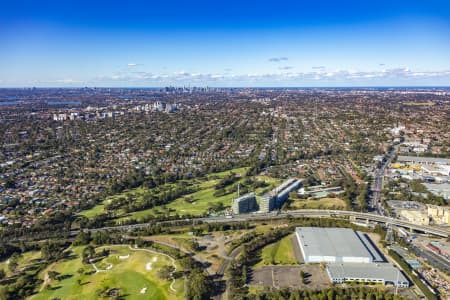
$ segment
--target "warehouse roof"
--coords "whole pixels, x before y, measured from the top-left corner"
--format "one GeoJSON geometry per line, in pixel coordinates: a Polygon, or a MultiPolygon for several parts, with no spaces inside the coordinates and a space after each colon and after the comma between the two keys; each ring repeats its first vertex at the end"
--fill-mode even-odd
{"type": "Polygon", "coordinates": [[[356,233],[372,255],[373,257],[373,261],[376,262],[381,262],[385,261],[384,257],[383,256],[379,251],[377,247],[376,247],[368,236],[367,233],[365,233],[357,231],[356,233]]]}
{"type": "Polygon", "coordinates": [[[296,233],[299,238],[301,245],[305,252],[305,255],[310,256],[323,256],[346,257],[367,257],[371,259],[375,258],[366,247],[354,230],[346,228],[331,228],[309,227],[296,227],[296,233]]]}
{"type": "Polygon", "coordinates": [[[387,282],[408,284],[408,280],[406,278],[399,269],[388,263],[372,263],[368,264],[364,263],[331,263],[327,265],[328,272],[331,278],[346,279],[381,279],[387,282]]]}
{"type": "Polygon", "coordinates": [[[429,157],[409,156],[398,156],[397,161],[401,162],[405,161],[406,162],[427,163],[444,164],[450,164],[450,159],[440,158],[429,157]]]}

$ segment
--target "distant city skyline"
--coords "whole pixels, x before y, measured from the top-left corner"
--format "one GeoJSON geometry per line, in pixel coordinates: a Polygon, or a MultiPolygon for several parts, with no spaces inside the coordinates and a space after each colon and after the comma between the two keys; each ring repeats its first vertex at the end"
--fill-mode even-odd
{"type": "Polygon", "coordinates": [[[0,87],[138,87],[187,86],[248,87],[393,86],[450,86],[450,2],[442,0],[432,1],[338,1],[279,1],[275,2],[229,1],[218,3],[211,1],[170,1],[151,3],[144,1],[129,1],[121,5],[104,1],[91,2],[82,0],[70,4],[58,1],[11,1],[4,3],[0,15],[0,87]]]}

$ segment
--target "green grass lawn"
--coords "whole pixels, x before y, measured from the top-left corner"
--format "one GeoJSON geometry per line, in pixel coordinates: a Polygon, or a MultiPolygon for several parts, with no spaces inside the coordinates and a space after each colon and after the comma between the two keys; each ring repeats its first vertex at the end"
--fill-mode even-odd
{"type": "Polygon", "coordinates": [[[84,210],[79,214],[89,218],[93,217],[106,211],[104,209],[106,204],[112,200],[117,199],[121,197],[125,197],[126,198],[131,196],[132,197],[139,201],[143,196],[146,192],[150,191],[155,194],[158,194],[162,190],[169,189],[174,184],[167,184],[158,188],[158,190],[154,189],[146,189],[141,187],[130,190],[125,191],[116,195],[108,197],[101,203],[88,210],[84,210]]]}
{"type": "Polygon", "coordinates": [[[322,198],[324,199],[310,200],[293,200],[290,205],[290,208],[303,209],[344,209],[346,208],[346,204],[342,199],[336,198],[322,198]]]}
{"type": "Polygon", "coordinates": [[[220,172],[208,174],[206,177],[209,179],[214,178],[224,178],[224,177],[229,175],[232,173],[234,173],[243,177],[246,173],[248,171],[249,167],[243,167],[239,168],[236,168],[220,172]]]}
{"type": "Polygon", "coordinates": [[[266,246],[261,250],[261,261],[256,264],[254,268],[259,268],[263,266],[270,265],[296,265],[297,261],[295,257],[293,247],[291,241],[293,234],[287,236],[276,242],[266,246]]]}
{"type": "MultiPolygon", "coordinates": [[[[22,253],[19,259],[18,260],[18,265],[17,270],[25,269],[34,265],[40,261],[41,255],[40,251],[27,251],[29,252],[22,253]]],[[[3,269],[6,273],[8,277],[12,274],[9,272],[8,264],[8,260],[5,260],[0,262],[0,269],[3,269]]]]}
{"type": "MultiPolygon", "coordinates": [[[[206,181],[199,184],[199,190],[189,195],[186,195],[194,201],[192,203],[186,202],[183,196],[166,205],[166,210],[161,207],[133,213],[129,215],[134,218],[138,218],[150,214],[154,215],[158,212],[171,215],[177,214],[182,215],[199,215],[208,211],[210,204],[216,204],[221,203],[226,207],[231,205],[231,200],[237,196],[236,193],[232,193],[218,197],[213,195],[216,191],[214,187],[219,181],[219,179],[215,179],[206,181]]],[[[257,176],[256,179],[266,181],[269,185],[269,187],[255,189],[256,194],[262,193],[263,190],[270,189],[281,183],[279,180],[265,176],[257,176]]],[[[220,173],[215,173],[216,176],[221,175],[222,177],[226,175],[225,171],[220,173]]],[[[240,169],[234,169],[237,174],[240,169]]],[[[232,171],[226,171],[229,173],[232,171]]]]}
{"type": "MultiPolygon", "coordinates": [[[[151,215],[173,215],[177,214],[182,215],[200,215],[205,213],[209,210],[210,205],[221,203],[226,207],[231,205],[231,200],[236,197],[236,193],[231,193],[218,197],[214,196],[215,191],[215,185],[224,177],[231,173],[235,173],[244,176],[249,167],[243,167],[216,173],[209,174],[203,179],[184,180],[185,184],[192,185],[196,191],[187,195],[176,199],[169,204],[127,214],[117,219],[117,223],[127,219],[138,219],[151,215]],[[191,199],[189,202],[184,200],[187,197],[191,199]]],[[[137,202],[146,190],[141,188],[131,190],[106,198],[104,203],[116,198],[134,196],[137,202]]],[[[254,191],[258,194],[267,189],[271,189],[280,183],[281,181],[267,176],[255,176],[255,179],[267,182],[270,186],[263,188],[259,188],[254,191]]],[[[104,212],[104,204],[98,204],[94,208],[82,212],[81,215],[88,217],[92,217],[100,213],[104,212]]],[[[161,190],[169,188],[176,184],[168,184],[158,188],[161,190]]]]}
{"type": "MultiPolygon", "coordinates": [[[[51,265],[39,275],[44,281],[47,277],[47,271],[55,271],[66,277],[60,281],[56,280],[50,282],[51,289],[41,286],[39,292],[30,298],[34,300],[58,298],[63,299],[99,299],[98,291],[107,288],[120,288],[120,295],[124,295],[124,299],[182,299],[184,293],[183,289],[184,285],[182,279],[178,279],[174,285],[177,292],[168,291],[171,281],[160,280],[157,276],[157,272],[163,265],[171,265],[171,260],[165,256],[151,253],[140,250],[134,251],[130,250],[128,246],[116,245],[103,247],[111,250],[110,255],[101,261],[95,263],[98,269],[105,270],[108,266],[112,265],[111,269],[101,272],[90,274],[85,274],[91,272],[95,272],[91,265],[84,265],[81,260],[81,254],[83,247],[78,247],[72,248],[74,257],[51,265]],[[81,276],[78,271],[81,267],[85,272],[81,276]],[[120,259],[119,256],[125,256],[130,255],[125,259],[120,259]],[[145,293],[141,293],[142,288],[147,288],[145,293]],[[81,284],[77,283],[80,279],[81,284]]],[[[102,249],[97,247],[96,252],[102,249]]]]}
{"type": "Polygon", "coordinates": [[[85,210],[80,213],[80,215],[82,215],[88,218],[92,218],[95,216],[100,214],[104,212],[104,204],[102,203],[103,204],[99,204],[88,210],[85,210]]]}

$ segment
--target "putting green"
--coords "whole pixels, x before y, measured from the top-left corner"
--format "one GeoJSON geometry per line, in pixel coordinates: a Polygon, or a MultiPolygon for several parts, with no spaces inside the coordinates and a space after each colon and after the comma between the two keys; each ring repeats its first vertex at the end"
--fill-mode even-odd
{"type": "Polygon", "coordinates": [[[64,299],[100,299],[99,295],[101,291],[115,288],[119,289],[121,295],[126,299],[183,299],[183,279],[177,279],[172,287],[176,292],[170,289],[171,281],[160,280],[156,274],[160,268],[166,265],[172,265],[172,260],[165,256],[140,250],[132,250],[127,246],[120,245],[97,248],[96,253],[103,248],[111,249],[110,256],[94,264],[100,271],[96,272],[92,265],[84,265],[81,260],[82,247],[73,248],[73,257],[50,266],[39,275],[44,282],[39,292],[30,298],[34,300],[59,298],[64,299]],[[65,278],[52,280],[48,278],[48,271],[56,271],[65,278]],[[84,275],[77,272],[80,268],[84,269],[84,275]],[[45,287],[50,283],[50,288],[45,287]]]}

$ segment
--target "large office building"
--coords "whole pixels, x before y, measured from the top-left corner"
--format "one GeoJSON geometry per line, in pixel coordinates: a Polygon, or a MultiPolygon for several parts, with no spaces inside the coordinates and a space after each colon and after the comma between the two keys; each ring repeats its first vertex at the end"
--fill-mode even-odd
{"type": "Polygon", "coordinates": [[[392,284],[401,287],[406,287],[410,285],[408,281],[399,269],[387,263],[376,247],[366,234],[346,228],[297,227],[295,232],[301,253],[304,259],[305,263],[327,263],[327,272],[331,281],[335,283],[352,282],[350,281],[392,284]]]}
{"type": "Polygon", "coordinates": [[[255,193],[252,192],[239,197],[233,200],[232,205],[232,209],[234,214],[248,213],[257,209],[256,197],[255,193]]]}
{"type": "Polygon", "coordinates": [[[291,178],[282,183],[282,184],[273,190],[265,194],[261,197],[259,205],[260,207],[260,211],[265,212],[269,212],[275,209],[280,208],[283,204],[288,198],[290,193],[300,188],[302,181],[294,178],[291,178]]]}
{"type": "Polygon", "coordinates": [[[262,212],[269,212],[273,210],[275,206],[275,197],[268,193],[267,193],[262,196],[261,197],[259,203],[259,210],[262,212]]]}

